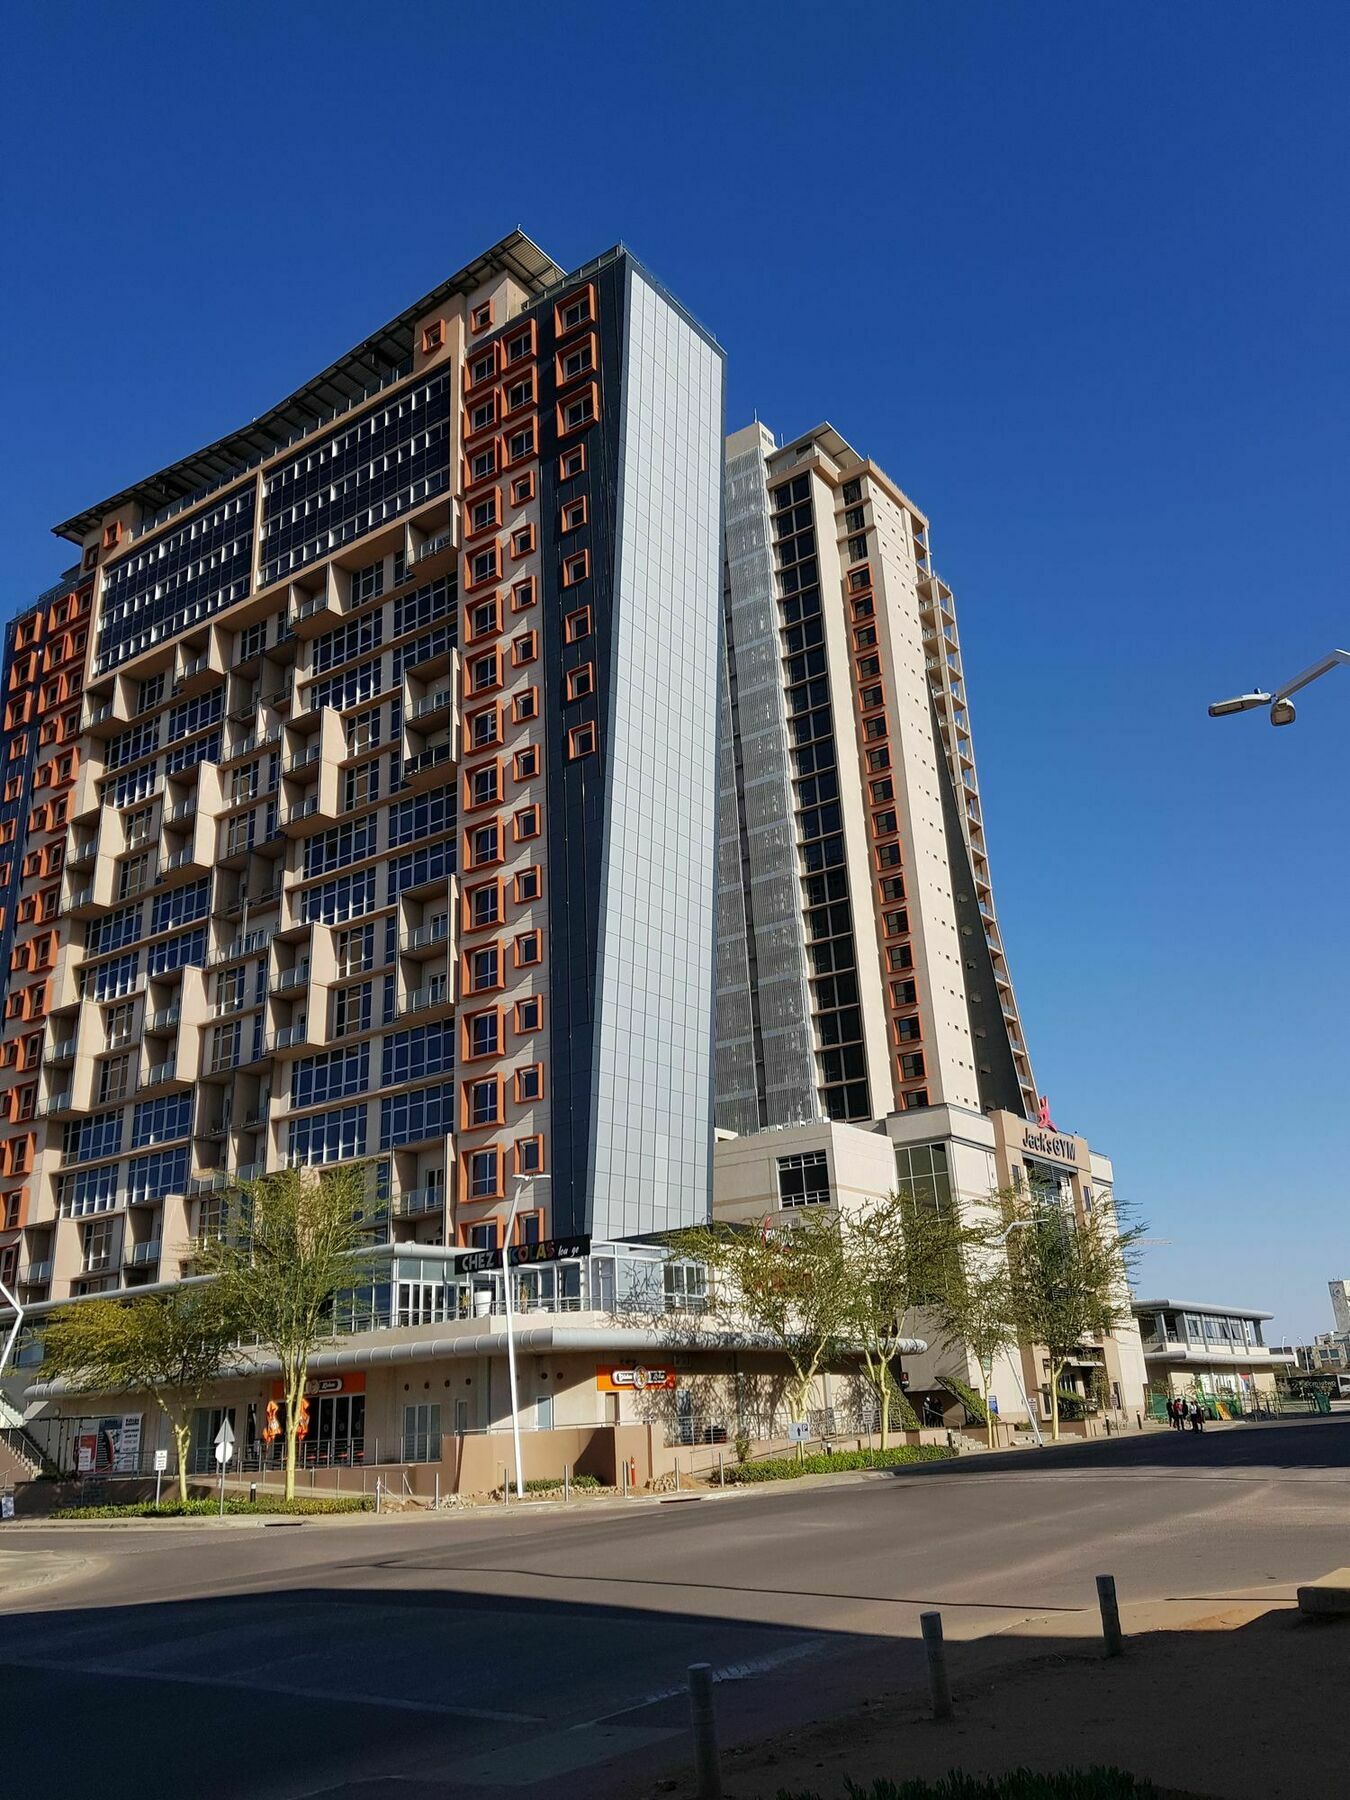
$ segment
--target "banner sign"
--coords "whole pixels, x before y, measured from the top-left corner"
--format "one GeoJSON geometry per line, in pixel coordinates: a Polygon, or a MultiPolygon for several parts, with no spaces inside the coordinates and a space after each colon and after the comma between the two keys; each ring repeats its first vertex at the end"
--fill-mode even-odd
{"type": "MultiPolygon", "coordinates": [[[[510,1246],[510,1267],[520,1267],[582,1257],[589,1254],[591,1243],[590,1235],[579,1235],[568,1238],[542,1240],[536,1244],[510,1246]]],[[[457,1259],[457,1272],[473,1274],[500,1269],[503,1265],[503,1250],[497,1248],[461,1252],[457,1259]]]]}
{"type": "Polygon", "coordinates": [[[596,1386],[600,1392],[642,1392],[654,1390],[674,1390],[678,1384],[676,1371],[667,1364],[649,1367],[629,1365],[601,1364],[596,1368],[596,1386]]]}

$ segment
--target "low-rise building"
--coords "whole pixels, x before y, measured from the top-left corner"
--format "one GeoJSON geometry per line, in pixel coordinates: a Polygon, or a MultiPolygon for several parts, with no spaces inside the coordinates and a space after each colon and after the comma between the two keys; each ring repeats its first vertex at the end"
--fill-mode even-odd
{"type": "Polygon", "coordinates": [[[1134,1302],[1150,1390],[1171,1396],[1201,1392],[1217,1396],[1231,1394],[1240,1397],[1275,1390],[1277,1371],[1297,1367],[1297,1357],[1292,1351],[1264,1344],[1261,1324],[1272,1317],[1270,1313],[1248,1308],[1168,1299],[1147,1299],[1134,1302]]]}

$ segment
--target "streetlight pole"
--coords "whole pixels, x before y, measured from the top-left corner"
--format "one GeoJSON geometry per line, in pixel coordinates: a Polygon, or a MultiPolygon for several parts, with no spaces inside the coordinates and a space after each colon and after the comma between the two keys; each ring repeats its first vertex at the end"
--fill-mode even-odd
{"type": "MultiPolygon", "coordinates": [[[[1008,1361],[1029,1419],[1037,1447],[1042,1447],[1044,1442],[1039,1423],[1038,1411],[1032,1409],[1017,1362],[1020,1351],[1020,1344],[1014,1347],[1015,1353],[1009,1356],[1008,1361]]],[[[1004,1248],[1013,1231],[1031,1226],[1035,1221],[1023,1218],[1012,1221],[997,1238],[990,1240],[995,1248],[1004,1248]]]]}
{"type": "Polygon", "coordinates": [[[1219,717],[1269,707],[1271,725],[1282,726],[1294,723],[1296,712],[1290,696],[1336,667],[1350,664],[1350,651],[1338,648],[1332,650],[1314,664],[1272,692],[1256,691],[1210,704],[1208,711],[1210,717],[1219,717]]]}
{"type": "Polygon", "coordinates": [[[0,1298],[15,1311],[14,1321],[0,1354],[0,1375],[3,1375],[21,1328],[24,1316],[24,1309],[17,1298],[4,1283],[0,1281],[0,1298]]]}
{"type": "Polygon", "coordinates": [[[523,1189],[531,1184],[549,1179],[543,1175],[525,1175],[516,1178],[506,1229],[506,1243],[503,1249],[503,1280],[510,1406],[513,1441],[516,1494],[523,1499],[524,1492],[514,1332],[514,1318],[512,1292],[511,1248],[517,1214],[523,1189]]]}

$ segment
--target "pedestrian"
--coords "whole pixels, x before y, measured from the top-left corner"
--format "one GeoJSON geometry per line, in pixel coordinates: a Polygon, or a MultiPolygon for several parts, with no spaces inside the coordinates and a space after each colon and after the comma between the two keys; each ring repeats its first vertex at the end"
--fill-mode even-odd
{"type": "Polygon", "coordinates": [[[1198,1434],[1202,1428],[1201,1423],[1202,1415],[1199,1403],[1193,1399],[1189,1404],[1189,1417],[1192,1434],[1198,1434]]]}
{"type": "Polygon", "coordinates": [[[1195,1411],[1194,1430],[1202,1435],[1206,1418],[1206,1409],[1204,1404],[1198,1400],[1195,1404],[1195,1411]]]}
{"type": "Polygon", "coordinates": [[[1168,1411],[1170,1423],[1173,1430],[1180,1431],[1182,1427],[1184,1404],[1180,1398],[1173,1396],[1168,1403],[1168,1411]]]}

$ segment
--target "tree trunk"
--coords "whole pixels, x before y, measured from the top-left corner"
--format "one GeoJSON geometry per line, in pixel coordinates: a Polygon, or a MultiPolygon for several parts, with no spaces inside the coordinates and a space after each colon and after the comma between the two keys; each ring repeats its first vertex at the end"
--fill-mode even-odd
{"type": "Polygon", "coordinates": [[[284,1497],[289,1501],[295,1498],[300,1403],[304,1396],[306,1365],[292,1373],[286,1384],[286,1422],[284,1478],[284,1497]]]}
{"type": "Polygon", "coordinates": [[[983,1375],[983,1366],[981,1366],[982,1386],[982,1396],[986,1417],[986,1435],[987,1449],[994,1449],[993,1428],[993,1416],[990,1409],[989,1398],[990,1398],[989,1379],[983,1375]]]}
{"type": "Polygon", "coordinates": [[[191,1434],[191,1423],[181,1424],[171,1421],[176,1448],[177,1462],[177,1482],[180,1501],[186,1505],[188,1498],[187,1473],[188,1456],[191,1434]]]}
{"type": "Polygon", "coordinates": [[[888,1434],[891,1393],[889,1370],[884,1368],[881,1385],[880,1400],[880,1448],[884,1451],[888,1446],[888,1434]]]}
{"type": "Polygon", "coordinates": [[[1060,1435],[1060,1408],[1058,1382],[1062,1365],[1057,1366],[1052,1362],[1051,1368],[1052,1442],[1058,1442],[1060,1435]]]}

